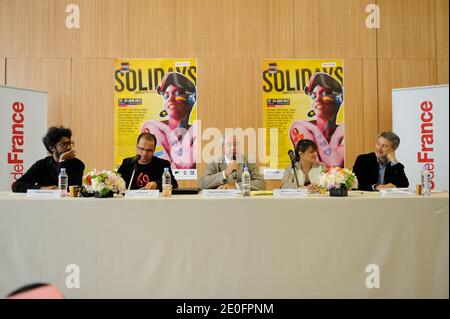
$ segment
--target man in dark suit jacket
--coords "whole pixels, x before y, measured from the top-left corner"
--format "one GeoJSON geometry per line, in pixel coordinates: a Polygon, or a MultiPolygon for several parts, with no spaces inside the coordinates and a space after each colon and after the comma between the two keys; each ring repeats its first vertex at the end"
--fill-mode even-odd
{"type": "Polygon", "coordinates": [[[400,143],[400,139],[394,132],[383,132],[378,136],[374,152],[358,156],[353,167],[353,171],[357,177],[358,181],[358,189],[366,191],[378,191],[383,188],[401,188],[409,186],[409,182],[404,170],[404,166],[398,162],[395,155],[395,151],[398,147],[400,143]]]}

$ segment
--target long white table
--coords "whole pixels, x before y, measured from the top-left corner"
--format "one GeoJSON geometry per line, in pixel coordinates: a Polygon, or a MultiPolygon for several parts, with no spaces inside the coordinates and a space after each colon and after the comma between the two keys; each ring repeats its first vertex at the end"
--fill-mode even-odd
{"type": "Polygon", "coordinates": [[[83,198],[47,199],[27,198],[23,194],[0,193],[0,297],[23,285],[35,282],[48,282],[57,286],[67,298],[449,298],[449,193],[434,194],[430,197],[380,197],[378,193],[351,192],[348,198],[333,198],[326,195],[317,195],[304,198],[274,198],[270,196],[227,199],[211,199],[195,196],[178,195],[168,199],[113,198],[109,199],[83,198]],[[380,288],[368,288],[366,266],[375,263],[379,268],[380,288]],[[66,288],[66,278],[76,273],[66,273],[66,266],[75,263],[79,268],[80,288],[66,288]]]}

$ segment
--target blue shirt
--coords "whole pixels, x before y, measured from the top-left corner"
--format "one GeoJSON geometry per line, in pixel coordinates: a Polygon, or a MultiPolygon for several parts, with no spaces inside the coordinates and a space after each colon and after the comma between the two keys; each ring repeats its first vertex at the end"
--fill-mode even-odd
{"type": "Polygon", "coordinates": [[[381,163],[377,158],[378,164],[379,173],[378,180],[378,184],[384,184],[384,178],[386,167],[390,162],[386,160],[384,163],[381,163]]]}
{"type": "MultiPolygon", "coordinates": [[[[378,179],[378,184],[382,184],[381,185],[385,184],[384,181],[385,172],[386,168],[389,164],[392,166],[396,165],[398,162],[399,161],[393,162],[387,160],[383,163],[380,162],[378,158],[377,158],[379,174],[378,179]]],[[[377,190],[374,188],[378,185],[376,184],[372,185],[372,187],[373,190],[377,190]]]]}

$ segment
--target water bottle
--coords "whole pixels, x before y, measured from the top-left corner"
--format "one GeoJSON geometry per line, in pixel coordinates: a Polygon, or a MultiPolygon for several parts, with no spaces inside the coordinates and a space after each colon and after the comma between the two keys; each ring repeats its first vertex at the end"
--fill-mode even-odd
{"type": "Polygon", "coordinates": [[[65,196],[67,195],[68,181],[68,176],[65,168],[61,168],[60,173],[58,177],[58,189],[61,190],[61,196],[65,196]]]}
{"type": "Polygon", "coordinates": [[[251,181],[251,177],[247,166],[244,166],[244,170],[242,174],[242,181],[241,185],[242,189],[242,195],[245,196],[250,196],[251,184],[250,186],[251,181]]]}
{"type": "Polygon", "coordinates": [[[165,166],[164,171],[162,177],[162,189],[163,187],[162,193],[163,197],[170,197],[172,193],[172,186],[171,179],[171,175],[169,172],[169,168],[165,166]]]}
{"type": "Polygon", "coordinates": [[[431,188],[430,173],[428,169],[427,165],[424,165],[421,172],[421,177],[422,195],[426,196],[430,196],[431,194],[431,188]]]}

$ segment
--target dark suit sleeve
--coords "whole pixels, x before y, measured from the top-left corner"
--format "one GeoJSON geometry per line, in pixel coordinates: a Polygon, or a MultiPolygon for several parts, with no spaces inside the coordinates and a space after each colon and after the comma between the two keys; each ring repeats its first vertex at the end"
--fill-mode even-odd
{"type": "Polygon", "coordinates": [[[169,166],[169,170],[171,177],[171,181],[173,189],[174,188],[178,188],[178,185],[177,180],[176,180],[170,167],[170,164],[169,166]]]}
{"type": "Polygon", "coordinates": [[[404,171],[404,167],[401,163],[397,163],[397,164],[391,166],[389,181],[397,187],[400,188],[405,188],[409,186],[409,182],[407,177],[404,171]]]}
{"type": "Polygon", "coordinates": [[[16,193],[17,192],[26,193],[28,189],[40,189],[40,185],[37,184],[39,180],[39,175],[42,169],[41,166],[41,162],[36,162],[24,173],[17,181],[12,184],[12,191],[16,193]]]}
{"type": "Polygon", "coordinates": [[[368,169],[364,164],[364,160],[362,156],[360,156],[362,155],[358,156],[353,167],[353,171],[355,174],[358,180],[358,188],[359,190],[368,191],[373,191],[372,186],[372,184],[369,178],[368,169]]]}

